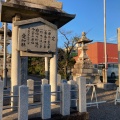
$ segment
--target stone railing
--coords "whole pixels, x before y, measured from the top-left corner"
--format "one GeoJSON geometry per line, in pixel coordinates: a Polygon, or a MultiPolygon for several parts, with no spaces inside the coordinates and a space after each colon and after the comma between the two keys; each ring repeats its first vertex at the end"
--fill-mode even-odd
{"type": "MultiPolygon", "coordinates": [[[[41,91],[38,93],[34,93],[34,81],[30,79],[30,80],[27,81],[27,86],[24,85],[20,86],[19,87],[18,92],[19,90],[18,99],[18,120],[27,120],[28,118],[28,106],[34,105],[36,104],[38,108],[38,103],[32,103],[34,102],[32,97],[36,94],[40,94],[40,98],[41,100],[39,106],[40,104],[41,110],[41,118],[43,119],[47,119],[51,118],[51,104],[58,102],[60,106],[60,114],[64,116],[66,115],[70,115],[70,107],[74,107],[75,106],[77,107],[79,112],[86,112],[86,79],[83,77],[79,77],[77,80],[77,82],[76,87],[72,87],[76,84],[75,83],[73,80],[71,80],[67,82],[61,82],[60,89],[59,91],[52,91],[51,93],[51,86],[49,85],[47,80],[45,79],[42,80],[41,91]],[[61,98],[57,101],[52,101],[51,103],[51,94],[53,93],[59,93],[60,97],[61,98]],[[29,99],[29,96],[33,96],[31,97],[29,99]],[[75,98],[74,96],[75,94],[75,98]]],[[[0,120],[2,120],[3,102],[3,83],[4,82],[0,81],[0,120]]],[[[14,97],[18,97],[16,96],[11,96],[14,97]]],[[[11,106],[11,108],[13,107],[15,106],[11,106]]]]}

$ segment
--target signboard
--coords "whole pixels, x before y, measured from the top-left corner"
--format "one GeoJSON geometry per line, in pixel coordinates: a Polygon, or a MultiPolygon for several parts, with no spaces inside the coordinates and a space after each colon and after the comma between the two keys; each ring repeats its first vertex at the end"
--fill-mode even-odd
{"type": "Polygon", "coordinates": [[[56,52],[57,40],[57,30],[50,26],[45,24],[46,23],[38,22],[36,23],[32,23],[24,25],[19,26],[18,37],[18,50],[22,51],[33,52],[48,52],[46,53],[56,52]]]}

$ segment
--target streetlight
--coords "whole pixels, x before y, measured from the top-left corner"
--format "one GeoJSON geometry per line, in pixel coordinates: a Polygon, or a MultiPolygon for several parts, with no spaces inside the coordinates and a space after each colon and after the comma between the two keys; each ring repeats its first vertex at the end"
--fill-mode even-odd
{"type": "Polygon", "coordinates": [[[106,43],[106,0],[104,0],[104,48],[105,62],[105,72],[104,70],[105,74],[104,73],[105,76],[103,78],[103,82],[106,83],[107,83],[107,56],[106,43]]]}

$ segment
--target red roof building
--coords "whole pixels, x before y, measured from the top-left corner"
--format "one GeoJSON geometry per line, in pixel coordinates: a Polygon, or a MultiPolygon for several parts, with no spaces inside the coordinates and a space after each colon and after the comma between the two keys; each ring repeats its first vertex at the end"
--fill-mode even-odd
{"type": "MultiPolygon", "coordinates": [[[[104,54],[104,42],[96,42],[88,44],[87,43],[88,47],[87,54],[94,65],[95,64],[104,63],[105,59],[104,54]]],[[[107,54],[107,62],[118,62],[118,45],[116,44],[108,43],[106,44],[107,54]]],[[[79,55],[80,55],[80,50],[78,52],[78,56],[74,58],[76,59],[74,60],[77,60],[79,55]]]]}

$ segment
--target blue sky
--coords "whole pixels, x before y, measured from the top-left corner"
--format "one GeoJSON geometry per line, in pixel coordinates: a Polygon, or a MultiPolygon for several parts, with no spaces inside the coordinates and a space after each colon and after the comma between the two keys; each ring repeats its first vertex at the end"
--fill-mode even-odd
{"type": "MultiPolygon", "coordinates": [[[[74,19],[62,27],[61,29],[67,31],[72,31],[72,34],[68,36],[77,36],[75,35],[81,36],[81,32],[83,31],[88,32],[87,35],[88,38],[93,40],[93,42],[100,41],[100,42],[104,41],[104,31],[103,7],[103,0],[57,0],[63,3],[63,10],[68,13],[71,14],[76,14],[76,15],[75,19],[74,19]]],[[[117,43],[117,28],[120,27],[120,0],[106,0],[106,16],[107,30],[106,28],[107,36],[107,42],[113,43],[117,43]]],[[[63,47],[64,41],[65,39],[59,33],[58,35],[58,46],[63,47]]],[[[11,28],[11,24],[8,24],[9,28],[11,28]]],[[[1,22],[0,25],[1,27],[1,22]]]]}
{"type": "MultiPolygon", "coordinates": [[[[83,31],[88,32],[87,36],[88,38],[93,40],[93,42],[100,41],[100,42],[104,41],[104,20],[103,0],[58,0],[63,3],[63,10],[68,13],[72,14],[76,14],[76,15],[75,19],[74,19],[67,24],[62,27],[61,29],[65,29],[67,31],[71,30],[73,35],[81,35],[82,30],[83,31]]],[[[107,38],[107,42],[113,43],[117,43],[117,28],[120,27],[120,0],[106,0],[106,23],[107,29],[106,27],[107,38]]],[[[63,38],[60,35],[59,37],[59,44],[61,47],[64,41],[64,40],[62,41],[63,38]]]]}

